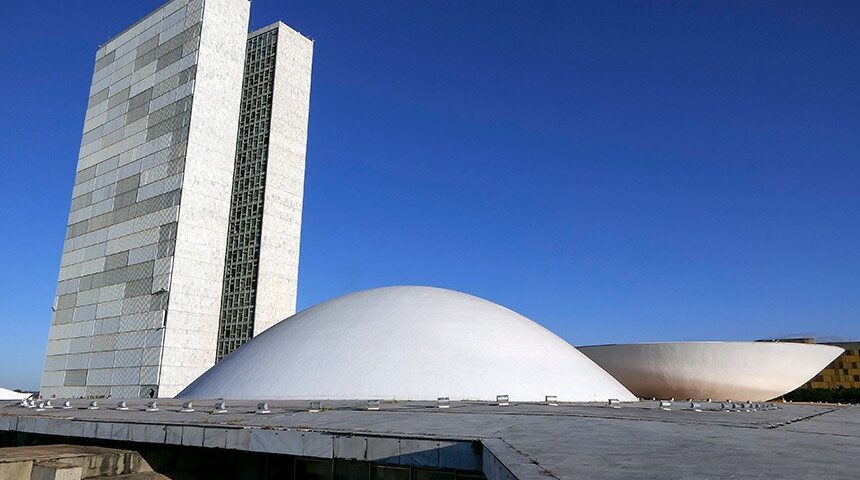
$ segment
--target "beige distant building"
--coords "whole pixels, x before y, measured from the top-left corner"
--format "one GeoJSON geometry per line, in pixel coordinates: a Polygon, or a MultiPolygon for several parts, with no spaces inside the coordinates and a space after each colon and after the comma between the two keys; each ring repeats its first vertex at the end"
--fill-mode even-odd
{"type": "Polygon", "coordinates": [[[844,353],[839,356],[803,387],[805,388],[860,388],[860,342],[850,342],[846,343],[834,342],[826,344],[837,346],[845,349],[844,353]]]}

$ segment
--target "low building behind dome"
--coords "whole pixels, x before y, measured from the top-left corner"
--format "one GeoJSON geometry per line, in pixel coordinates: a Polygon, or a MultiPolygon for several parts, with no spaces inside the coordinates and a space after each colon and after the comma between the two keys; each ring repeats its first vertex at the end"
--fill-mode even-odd
{"type": "Polygon", "coordinates": [[[578,347],[578,349],[616,378],[633,393],[644,398],[706,399],[744,401],[767,401],[781,396],[804,384],[842,353],[843,349],[828,345],[781,342],[667,342],[659,343],[605,345],[578,347]]]}
{"type": "Polygon", "coordinates": [[[556,396],[559,401],[606,401],[611,398],[632,402],[636,397],[611,376],[565,341],[536,323],[504,307],[470,295],[440,288],[403,286],[381,288],[356,292],[316,305],[280,322],[253,339],[210,369],[180,393],[177,398],[224,399],[346,399],[435,400],[441,396],[456,400],[495,400],[497,395],[508,395],[511,401],[544,401],[547,396],[556,396]]]}

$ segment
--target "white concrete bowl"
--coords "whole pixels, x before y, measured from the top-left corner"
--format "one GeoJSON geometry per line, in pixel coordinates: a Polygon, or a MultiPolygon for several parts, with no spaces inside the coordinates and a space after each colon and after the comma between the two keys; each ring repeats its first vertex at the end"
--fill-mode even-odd
{"type": "Polygon", "coordinates": [[[843,352],[842,348],[826,345],[779,342],[669,342],[665,343],[623,344],[578,347],[579,350],[608,372],[639,397],[665,399],[703,399],[745,401],[767,401],[788,393],[807,382],[843,352]]]}

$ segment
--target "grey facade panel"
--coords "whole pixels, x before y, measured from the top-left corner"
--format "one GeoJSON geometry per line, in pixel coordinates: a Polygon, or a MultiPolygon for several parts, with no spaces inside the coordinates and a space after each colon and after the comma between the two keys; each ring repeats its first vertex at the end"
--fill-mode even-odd
{"type": "Polygon", "coordinates": [[[134,71],[140,71],[144,67],[156,61],[157,57],[157,51],[153,49],[145,52],[141,54],[135,59],[134,64],[134,71]]]}
{"type": "Polygon", "coordinates": [[[88,103],[88,109],[92,109],[95,106],[108,99],[109,97],[109,88],[104,88],[104,89],[96,93],[89,98],[88,103]]]}
{"type": "Polygon", "coordinates": [[[127,101],[129,98],[130,87],[126,87],[113,95],[110,96],[108,100],[108,109],[113,108],[127,101]]]}
{"type": "Polygon", "coordinates": [[[128,266],[128,251],[122,252],[105,257],[104,270],[106,271],[124,267],[128,266]]]}
{"type": "Polygon", "coordinates": [[[177,47],[171,51],[164,54],[158,57],[157,62],[156,70],[159,71],[172,64],[178,61],[182,58],[182,47],[177,47]]]}
{"type": "Polygon", "coordinates": [[[136,49],[136,59],[153,50],[158,47],[159,43],[159,36],[155,36],[140,44],[136,49]]]}
{"type": "Polygon", "coordinates": [[[67,370],[65,376],[64,382],[64,386],[86,386],[87,370],[83,369],[84,370],[67,370]]]}
{"type": "Polygon", "coordinates": [[[128,107],[129,111],[133,110],[144,105],[148,104],[152,98],[152,88],[149,88],[129,98],[129,103],[128,107]]]}
{"type": "Polygon", "coordinates": [[[127,123],[131,124],[137,121],[146,117],[149,113],[149,103],[147,102],[135,108],[127,113],[126,118],[127,123]]]}
{"type": "Polygon", "coordinates": [[[136,174],[121,180],[117,182],[116,193],[118,195],[136,189],[139,185],[140,175],[136,174]]]}
{"type": "Polygon", "coordinates": [[[115,51],[112,51],[106,55],[98,60],[95,65],[95,70],[97,73],[115,61],[115,51]]]}

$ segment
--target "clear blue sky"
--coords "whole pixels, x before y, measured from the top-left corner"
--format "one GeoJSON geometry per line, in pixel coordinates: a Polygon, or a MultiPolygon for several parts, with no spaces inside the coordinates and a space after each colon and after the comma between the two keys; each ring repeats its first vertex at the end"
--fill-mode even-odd
{"type": "MultiPolygon", "coordinates": [[[[392,284],[429,284],[461,290],[499,302],[545,325],[574,344],[665,340],[746,339],[804,333],[856,339],[860,332],[860,2],[570,2],[254,0],[252,28],[280,19],[316,40],[299,291],[300,308],[353,290],[392,284]]],[[[0,139],[3,173],[0,177],[0,386],[38,386],[95,50],[100,43],[160,4],[161,0],[7,1],[0,3],[0,139]]]]}

